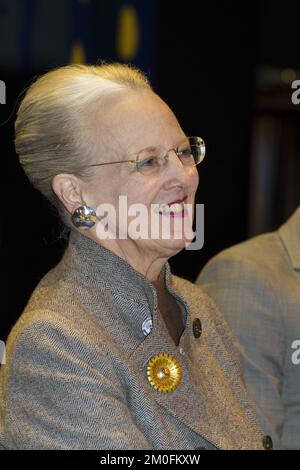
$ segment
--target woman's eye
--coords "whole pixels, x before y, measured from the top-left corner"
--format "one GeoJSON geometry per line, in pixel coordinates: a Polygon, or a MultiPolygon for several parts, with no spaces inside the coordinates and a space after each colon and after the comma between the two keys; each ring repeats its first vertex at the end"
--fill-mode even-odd
{"type": "Polygon", "coordinates": [[[190,148],[188,148],[178,151],[178,156],[181,158],[188,158],[190,157],[192,153],[190,148]]]}
{"type": "Polygon", "coordinates": [[[154,156],[152,157],[150,157],[144,158],[138,162],[138,167],[140,168],[149,167],[153,167],[158,165],[158,158],[154,156]]]}

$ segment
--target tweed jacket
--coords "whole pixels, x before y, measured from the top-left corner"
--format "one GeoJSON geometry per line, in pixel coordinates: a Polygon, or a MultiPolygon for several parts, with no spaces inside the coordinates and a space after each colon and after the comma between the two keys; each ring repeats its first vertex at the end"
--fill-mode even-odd
{"type": "Polygon", "coordinates": [[[8,339],[6,364],[1,367],[0,390],[1,443],[7,449],[263,449],[263,436],[244,388],[231,333],[215,305],[198,287],[171,274],[168,262],[164,268],[164,283],[180,307],[185,317],[185,327],[178,346],[172,341],[158,308],[156,292],[152,284],[125,261],[75,230],[70,237],[69,244],[60,263],[40,281],[8,339]],[[165,352],[174,356],[182,366],[182,378],[179,387],[169,393],[157,391],[147,378],[147,365],[152,357],[165,352]],[[203,332],[201,336],[193,334],[194,318],[200,318],[203,332]],[[152,330],[148,333],[142,325],[152,319],[152,330]]]}
{"type": "Polygon", "coordinates": [[[203,290],[211,296],[224,314],[232,328],[238,340],[247,388],[256,406],[256,411],[263,429],[268,434],[272,435],[275,448],[300,449],[300,209],[299,207],[289,220],[275,232],[261,235],[224,251],[208,263],[197,280],[203,290]]]}

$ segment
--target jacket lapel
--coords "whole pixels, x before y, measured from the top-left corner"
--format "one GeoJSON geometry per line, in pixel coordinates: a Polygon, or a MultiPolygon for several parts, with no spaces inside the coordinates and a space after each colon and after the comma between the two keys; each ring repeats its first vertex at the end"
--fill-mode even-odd
{"type": "Polygon", "coordinates": [[[224,374],[206,342],[205,336],[195,340],[192,330],[192,317],[188,315],[185,329],[179,343],[178,347],[174,344],[160,316],[155,314],[153,328],[151,332],[131,355],[130,360],[134,366],[139,368],[146,386],[155,401],[170,414],[218,448],[223,449],[239,448],[255,441],[254,448],[258,445],[257,436],[233,393],[231,384],[224,379],[224,374]],[[182,366],[182,378],[180,386],[174,392],[166,393],[156,391],[147,378],[147,365],[151,358],[163,352],[173,355],[182,366]],[[185,351],[183,356],[179,350],[185,351]]]}
{"type": "Polygon", "coordinates": [[[179,348],[184,346],[190,320],[188,319],[185,331],[182,336],[178,347],[174,344],[165,325],[160,319],[156,317],[158,321],[153,327],[152,331],[131,355],[130,359],[134,366],[139,368],[148,389],[154,400],[170,414],[179,420],[194,431],[204,437],[217,447],[222,448],[223,444],[222,440],[215,438],[208,429],[207,422],[203,415],[204,405],[200,394],[191,380],[188,367],[188,363],[185,357],[180,352],[179,348]],[[169,393],[158,392],[150,383],[147,377],[147,365],[152,358],[161,353],[167,353],[175,357],[182,367],[182,374],[181,383],[177,389],[169,393]]]}

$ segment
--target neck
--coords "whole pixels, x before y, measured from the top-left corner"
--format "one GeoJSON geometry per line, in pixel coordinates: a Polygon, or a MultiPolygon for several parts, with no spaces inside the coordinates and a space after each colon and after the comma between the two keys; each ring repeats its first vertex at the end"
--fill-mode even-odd
{"type": "Polygon", "coordinates": [[[137,271],[146,277],[150,282],[157,281],[165,264],[168,260],[167,256],[163,256],[156,253],[149,253],[147,254],[137,248],[136,244],[128,243],[128,240],[110,240],[112,239],[102,240],[100,244],[98,239],[93,236],[92,232],[86,235],[105,248],[116,254],[118,256],[123,259],[137,271]]]}

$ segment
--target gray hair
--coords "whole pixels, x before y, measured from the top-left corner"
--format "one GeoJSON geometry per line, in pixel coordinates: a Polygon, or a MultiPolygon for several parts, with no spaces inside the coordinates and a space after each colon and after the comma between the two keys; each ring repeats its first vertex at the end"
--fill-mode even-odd
{"type": "Polygon", "coordinates": [[[105,97],[117,98],[118,94],[129,90],[152,89],[145,75],[138,69],[128,65],[115,63],[91,66],[74,64],[55,69],[38,78],[28,89],[19,107],[15,124],[15,147],[21,164],[29,180],[35,188],[39,190],[57,210],[63,222],[69,226],[66,211],[51,187],[51,181],[54,176],[61,173],[73,174],[82,178],[87,177],[89,173],[84,170],[84,165],[87,161],[88,151],[84,136],[84,129],[86,125],[84,117],[95,102],[99,102],[101,106],[105,106],[105,97]]]}

